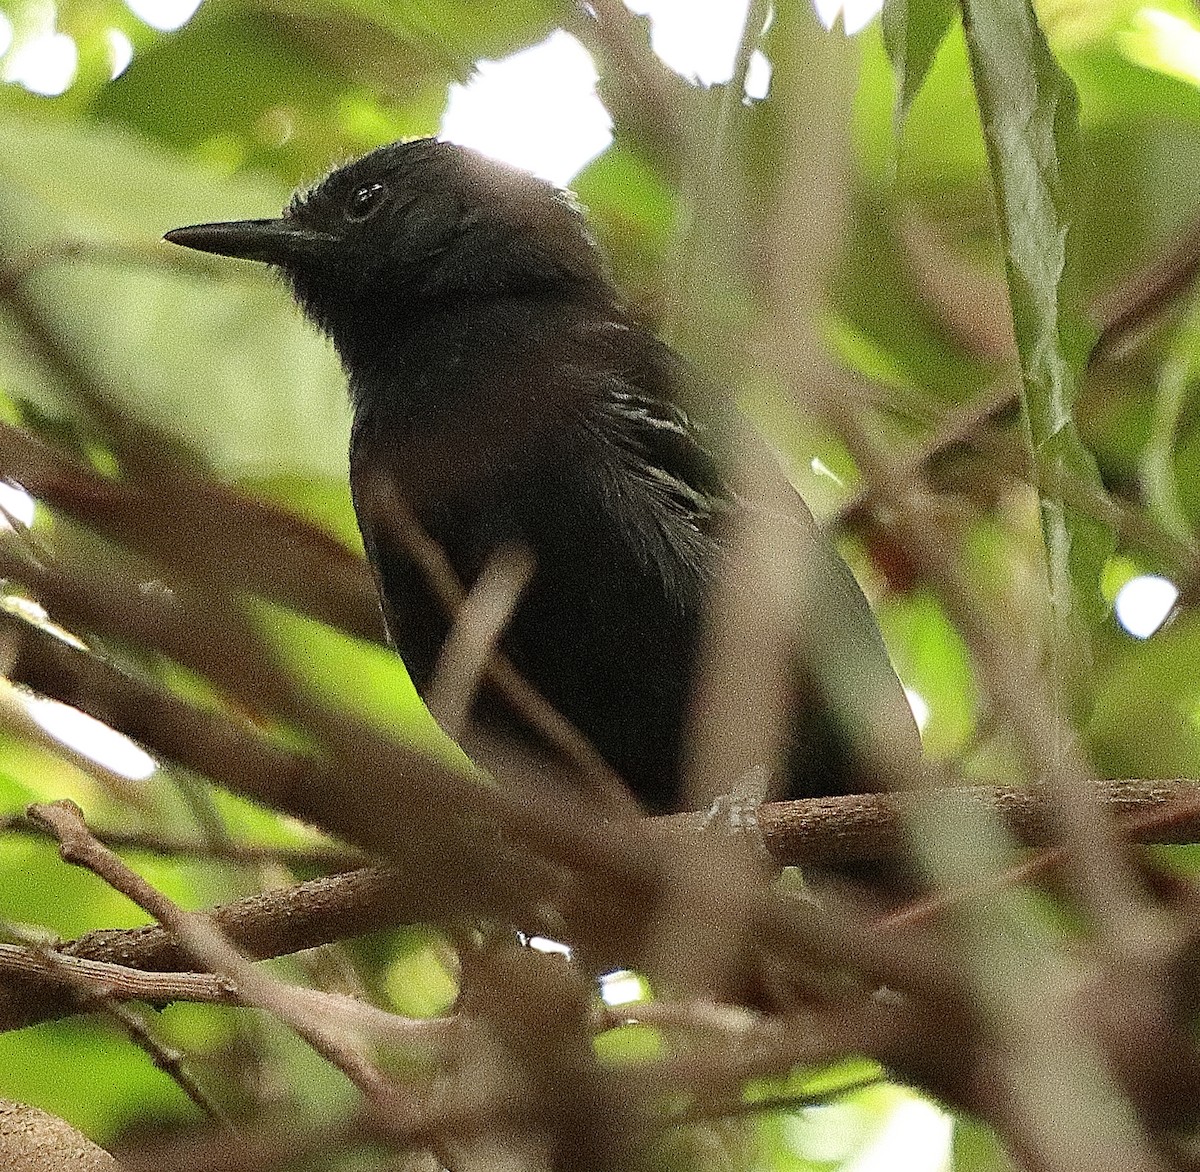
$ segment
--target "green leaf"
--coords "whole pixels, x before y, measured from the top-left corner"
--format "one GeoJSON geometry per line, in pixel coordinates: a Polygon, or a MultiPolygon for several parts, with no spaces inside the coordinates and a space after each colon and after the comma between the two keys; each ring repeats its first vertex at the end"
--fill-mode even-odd
{"type": "Polygon", "coordinates": [[[918,590],[888,598],[879,609],[877,616],[894,665],[903,683],[919,695],[928,708],[928,718],[922,730],[922,741],[926,754],[936,758],[948,757],[964,747],[975,730],[977,697],[967,648],[935,599],[927,592],[918,590]]]}
{"type": "Polygon", "coordinates": [[[1080,440],[1072,417],[1078,382],[1095,334],[1080,308],[1072,236],[1072,192],[1078,128],[1075,87],[1051,55],[1029,0],[963,0],[964,24],[998,210],[1020,366],[1027,437],[1042,487],[1042,518],[1058,650],[1065,655],[1078,645],[1078,615],[1094,624],[1107,612],[1096,583],[1113,543],[1106,529],[1086,519],[1065,514],[1060,487],[1066,478],[1101,485],[1095,462],[1080,440]]]}
{"type": "MultiPolygon", "coordinates": [[[[302,472],[344,479],[350,415],[343,381],[332,350],[303,321],[288,297],[260,266],[200,262],[159,240],[166,228],[206,220],[278,213],[290,193],[284,186],[249,177],[227,180],[131,135],[96,125],[36,122],[13,117],[0,119],[0,252],[32,257],[69,241],[77,246],[74,255],[38,266],[27,286],[53,332],[129,411],[171,434],[180,435],[228,477],[302,472]]],[[[7,393],[77,412],[69,387],[28,361],[21,338],[0,318],[0,365],[7,393]]]]}
{"type": "Polygon", "coordinates": [[[116,121],[168,146],[191,150],[218,165],[269,169],[290,183],[309,181],[325,172],[331,161],[404,136],[435,132],[453,72],[430,63],[421,53],[375,26],[356,21],[343,12],[324,38],[314,37],[307,22],[292,23],[263,13],[205,6],[182,31],[137,53],[126,73],[98,94],[93,112],[106,121],[116,121]]]}
{"type": "Polygon", "coordinates": [[[324,625],[268,603],[254,604],[263,632],[275,650],[280,663],[313,694],[328,702],[330,706],[371,722],[453,766],[469,768],[465,755],[440,729],[419,698],[398,655],[392,649],[360,641],[324,625]]]}
{"type": "Polygon", "coordinates": [[[1014,1172],[1014,1166],[995,1134],[971,1118],[958,1118],[955,1123],[951,1167],[952,1172],[1014,1172]]]}
{"type": "Polygon", "coordinates": [[[954,0],[886,0],[881,13],[881,23],[883,38],[895,75],[897,88],[896,117],[898,125],[903,123],[948,30],[957,7],[954,0]]]}

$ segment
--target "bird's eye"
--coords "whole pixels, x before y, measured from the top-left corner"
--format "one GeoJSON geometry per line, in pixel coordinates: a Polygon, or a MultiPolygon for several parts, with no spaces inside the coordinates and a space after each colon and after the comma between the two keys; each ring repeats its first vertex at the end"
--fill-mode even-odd
{"type": "Polygon", "coordinates": [[[360,185],[351,192],[346,205],[346,216],[352,220],[363,220],[385,202],[388,191],[387,185],[377,181],[371,181],[360,185]]]}

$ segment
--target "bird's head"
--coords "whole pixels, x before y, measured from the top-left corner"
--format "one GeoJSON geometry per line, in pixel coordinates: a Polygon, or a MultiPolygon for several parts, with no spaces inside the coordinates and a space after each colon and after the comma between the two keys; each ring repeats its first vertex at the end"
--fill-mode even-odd
{"type": "Polygon", "coordinates": [[[603,264],[573,198],[549,184],[462,147],[428,138],[387,145],[335,170],[309,190],[298,192],[280,218],[203,224],[168,231],[166,240],[202,251],[268,263],[284,274],[306,312],[337,341],[344,314],[347,324],[382,315],[390,320],[434,302],[590,286],[606,281],[603,264]]]}

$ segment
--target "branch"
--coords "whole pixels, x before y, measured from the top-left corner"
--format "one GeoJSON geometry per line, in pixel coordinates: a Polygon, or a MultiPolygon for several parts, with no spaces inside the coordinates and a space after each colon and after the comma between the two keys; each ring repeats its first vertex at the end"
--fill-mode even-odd
{"type": "Polygon", "coordinates": [[[29,816],[44,825],[58,840],[63,861],[88,869],[148,913],[175,937],[190,960],[219,974],[234,984],[245,1003],[271,1011],[332,1065],[338,1069],[370,1100],[385,1108],[395,1100],[396,1090],[386,1075],[330,1025],[326,1014],[315,1012],[307,1000],[282,981],[253,966],[228,939],[213,918],[203,913],[186,912],[126,865],[91,834],[77,805],[66,800],[30,806],[29,816]]]}
{"type": "Polygon", "coordinates": [[[366,563],[323,531],[289,511],[219,483],[195,467],[179,464],[148,482],[112,479],[11,424],[0,423],[0,473],[55,509],[194,581],[231,583],[367,640],[382,641],[383,631],[374,587],[366,563]],[[196,558],[197,547],[205,549],[205,558],[196,558]]]}
{"type": "MultiPolygon", "coordinates": [[[[904,821],[916,804],[942,800],[976,803],[1001,816],[1015,839],[1026,846],[1048,843],[1048,796],[1035,789],[973,787],[946,794],[868,794],[767,804],[758,814],[765,843],[778,864],[817,867],[895,858],[903,852],[904,821]]],[[[210,909],[208,914],[241,954],[257,959],[275,957],[380,930],[430,919],[428,899],[406,900],[408,886],[396,870],[365,868],[252,896],[210,909]]],[[[1094,782],[1095,796],[1124,821],[1131,842],[1179,844],[1200,841],[1200,782],[1127,780],[1094,782]]],[[[64,956],[164,974],[187,967],[187,959],[170,933],[159,927],[95,931],[59,947],[64,956]]],[[[0,1003],[0,1029],[12,1029],[77,1010],[70,1002],[48,990],[10,982],[7,1004],[0,1003]]],[[[704,833],[702,815],[673,815],[649,820],[651,834],[673,838],[704,833]]]]}
{"type": "MultiPolygon", "coordinates": [[[[344,872],[363,865],[366,861],[361,854],[336,847],[277,846],[227,841],[214,841],[197,837],[174,837],[147,832],[125,831],[109,828],[94,831],[98,840],[113,849],[134,851],[175,859],[215,860],[237,866],[258,867],[267,862],[299,869],[317,869],[328,872],[344,872]]],[[[43,839],[50,837],[47,831],[22,815],[0,816],[0,833],[7,832],[43,839]]]]}
{"type": "Polygon", "coordinates": [[[574,33],[596,59],[600,71],[600,95],[622,133],[646,150],[667,176],[678,176],[685,162],[686,136],[682,113],[687,109],[693,88],[666,67],[650,46],[643,20],[635,15],[619,0],[577,0],[564,7],[563,26],[574,33]]]}

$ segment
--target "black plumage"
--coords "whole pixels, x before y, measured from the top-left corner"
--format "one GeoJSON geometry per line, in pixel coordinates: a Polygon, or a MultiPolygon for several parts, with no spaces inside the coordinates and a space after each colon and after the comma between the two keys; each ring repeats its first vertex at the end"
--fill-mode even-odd
{"type": "MultiPolygon", "coordinates": [[[[520,543],[533,553],[536,569],[505,635],[504,648],[516,667],[589,739],[650,810],[678,805],[688,706],[730,498],[720,475],[677,403],[691,369],[626,309],[571,197],[549,185],[451,144],[419,140],[386,146],[337,170],[294,200],[281,218],[179,228],[166,238],[189,247],[267,262],[282,272],[306,314],[332,339],[348,376],[352,400],[351,481],[366,551],[376,574],[387,629],[421,693],[426,692],[448,627],[445,614],[374,501],[379,483],[401,494],[468,587],[499,548],[520,543]]],[[[809,618],[835,652],[836,713],[811,686],[797,707],[785,793],[794,796],[861,788],[852,744],[854,728],[883,712],[907,735],[912,719],[861,593],[840,558],[814,541],[822,572],[834,584],[809,618]]]]}

